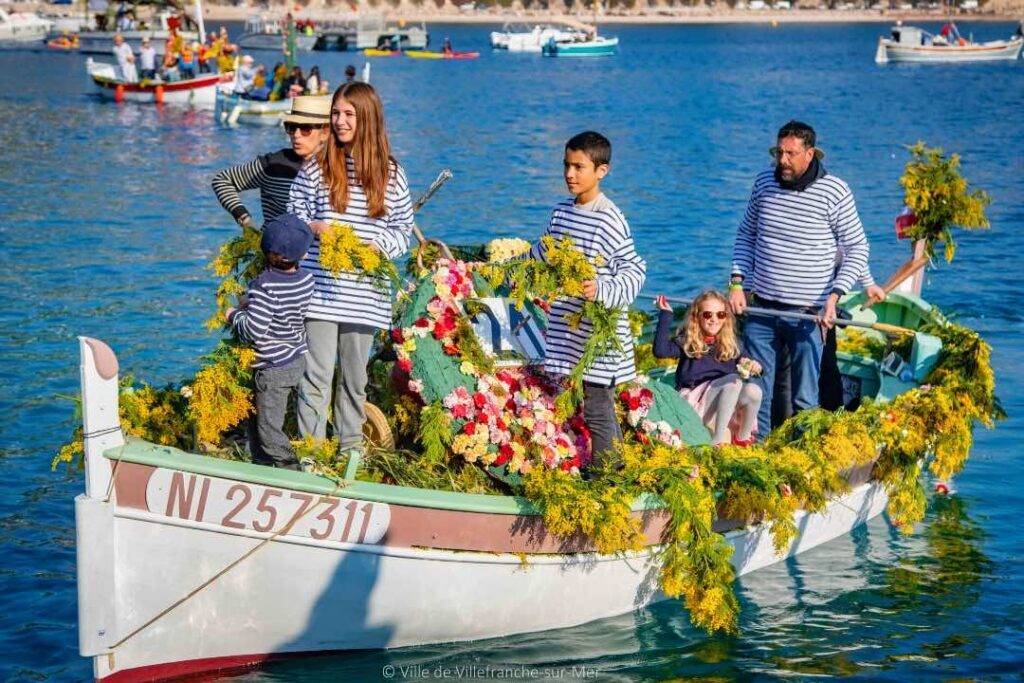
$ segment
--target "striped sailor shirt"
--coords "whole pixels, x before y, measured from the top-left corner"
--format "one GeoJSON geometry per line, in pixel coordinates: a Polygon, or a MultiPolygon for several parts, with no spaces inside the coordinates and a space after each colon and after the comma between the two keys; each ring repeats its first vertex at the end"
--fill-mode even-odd
{"type": "Polygon", "coordinates": [[[825,175],[801,191],[783,189],[775,179],[773,168],[758,174],[734,244],[732,274],[743,277],[746,286],[764,299],[792,306],[817,308],[823,304],[831,292],[847,293],[868,269],[869,247],[851,191],[845,182],[833,175],[825,175]],[[840,253],[842,259],[837,268],[837,257],[840,253]]]}
{"type": "Polygon", "coordinates": [[[278,151],[260,156],[245,164],[228,168],[217,173],[212,180],[212,187],[220,203],[237,221],[244,215],[253,215],[242,202],[239,192],[260,189],[263,218],[264,222],[285,213],[292,183],[302,166],[304,160],[289,147],[278,151]]]}
{"type": "MultiPolygon", "coordinates": [[[[616,329],[623,350],[614,350],[598,359],[585,373],[584,381],[610,387],[636,378],[633,340],[628,321],[627,309],[638,294],[646,278],[646,263],[635,251],[631,230],[623,214],[610,200],[601,195],[584,207],[575,205],[573,197],[562,201],[553,209],[546,234],[559,239],[569,238],[596,268],[597,300],[610,308],[620,308],[623,312],[616,329]]],[[[583,299],[566,297],[553,301],[548,325],[544,366],[547,372],[554,375],[568,375],[581,358],[584,345],[592,330],[590,320],[583,319],[578,329],[571,328],[567,319],[582,308],[583,299]]],[[[539,240],[531,250],[531,257],[546,261],[545,251],[539,240]]]]}
{"type": "Polygon", "coordinates": [[[292,272],[285,272],[269,267],[250,284],[247,307],[233,312],[228,320],[243,340],[253,344],[257,356],[252,368],[257,369],[284,366],[307,352],[304,321],[313,292],[314,284],[312,275],[300,268],[292,272]]]}
{"type": "MultiPolygon", "coordinates": [[[[287,211],[306,221],[335,221],[351,225],[360,238],[373,244],[388,258],[393,260],[405,254],[409,247],[413,217],[412,205],[405,173],[401,166],[393,161],[385,198],[385,214],[378,218],[368,217],[367,197],[356,179],[353,159],[349,156],[347,163],[349,190],[349,205],[340,213],[332,205],[319,163],[314,159],[304,164],[292,186],[287,211]]],[[[313,274],[315,281],[314,294],[307,317],[318,320],[366,325],[386,330],[392,322],[392,299],[389,282],[356,274],[343,273],[338,277],[321,267],[319,258],[320,242],[316,237],[301,265],[313,274]]]]}

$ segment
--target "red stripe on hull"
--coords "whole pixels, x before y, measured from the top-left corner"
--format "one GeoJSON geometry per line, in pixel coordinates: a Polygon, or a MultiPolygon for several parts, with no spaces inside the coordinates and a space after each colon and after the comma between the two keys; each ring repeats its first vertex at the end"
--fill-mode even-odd
{"type": "Polygon", "coordinates": [[[228,674],[257,668],[266,663],[302,658],[330,655],[339,651],[310,651],[291,653],[237,655],[150,665],[117,672],[101,679],[97,679],[97,683],[146,683],[179,679],[187,677],[191,680],[212,680],[228,674]]]}

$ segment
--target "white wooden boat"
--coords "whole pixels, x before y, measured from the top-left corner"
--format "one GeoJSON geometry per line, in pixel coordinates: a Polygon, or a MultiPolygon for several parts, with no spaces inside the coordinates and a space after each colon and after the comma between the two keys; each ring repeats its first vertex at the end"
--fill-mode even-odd
{"type": "Polygon", "coordinates": [[[15,42],[39,42],[44,39],[53,26],[53,22],[43,18],[34,13],[18,12],[8,12],[0,7],[0,42],[10,41],[15,42]]]}
{"type": "Polygon", "coordinates": [[[544,45],[548,44],[552,39],[558,42],[564,42],[587,39],[587,27],[574,24],[555,25],[551,24],[539,24],[531,26],[524,23],[510,23],[505,24],[500,31],[491,32],[490,37],[492,48],[508,50],[510,52],[521,52],[540,53],[544,45]]]}
{"type": "Polygon", "coordinates": [[[232,80],[234,74],[207,74],[196,78],[175,81],[147,80],[136,82],[127,82],[122,79],[114,65],[107,63],[100,63],[88,58],[86,66],[88,76],[102,98],[107,100],[187,106],[197,109],[214,109],[216,105],[216,96],[218,84],[232,80]]]}
{"type": "MultiPolygon", "coordinates": [[[[76,498],[80,653],[92,658],[96,680],[139,681],[241,667],[295,654],[473,640],[572,626],[632,611],[658,599],[656,547],[667,516],[638,502],[633,510],[644,517],[648,551],[618,555],[598,555],[586,540],[557,538],[547,533],[527,501],[512,497],[430,491],[356,481],[338,483],[313,475],[206,457],[123,437],[118,418],[118,364],[112,350],[100,341],[81,337],[83,410],[86,439],[86,492],[76,498]]],[[[883,487],[866,479],[869,467],[850,474],[853,490],[833,501],[823,514],[796,513],[800,535],[786,551],[790,556],[833,540],[882,512],[888,500],[883,487]]],[[[733,563],[739,576],[781,561],[765,527],[735,528],[719,523],[734,550],[733,563]]]]}
{"type": "Polygon", "coordinates": [[[891,38],[880,37],[875,56],[876,63],[903,62],[929,63],[970,62],[1002,60],[1014,60],[1018,59],[1024,46],[1024,37],[1018,35],[1008,39],[976,43],[959,35],[954,26],[948,37],[941,34],[935,35],[916,27],[898,25],[891,28],[891,38]]]}

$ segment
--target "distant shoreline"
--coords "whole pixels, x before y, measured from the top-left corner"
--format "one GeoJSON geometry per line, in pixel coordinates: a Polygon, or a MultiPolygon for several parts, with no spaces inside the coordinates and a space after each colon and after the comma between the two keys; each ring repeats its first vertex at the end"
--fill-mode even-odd
{"type": "MultiPolygon", "coordinates": [[[[856,10],[852,11],[834,10],[723,10],[703,8],[629,10],[597,16],[597,23],[604,25],[800,24],[894,23],[899,20],[906,22],[941,23],[948,17],[940,11],[856,10]]],[[[555,14],[542,10],[528,10],[517,12],[498,8],[468,12],[438,9],[428,10],[414,7],[404,13],[394,9],[385,12],[390,21],[421,22],[443,24],[475,24],[498,25],[508,22],[540,23],[574,20],[592,23],[595,18],[589,15],[555,14]]],[[[284,16],[285,8],[277,7],[263,11],[253,7],[203,4],[204,19],[208,21],[242,21],[253,15],[284,16]]],[[[295,16],[316,21],[354,19],[357,14],[322,8],[305,8],[295,16]]],[[[14,2],[14,10],[69,15],[77,12],[76,6],[58,6],[33,2],[14,2]]],[[[1020,20],[1017,15],[985,13],[962,13],[955,16],[959,21],[1014,22],[1020,20]]]]}

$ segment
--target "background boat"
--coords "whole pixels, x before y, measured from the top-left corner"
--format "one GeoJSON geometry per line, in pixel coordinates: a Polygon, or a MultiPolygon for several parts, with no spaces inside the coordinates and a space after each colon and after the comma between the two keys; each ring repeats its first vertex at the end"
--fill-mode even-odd
{"type": "Polygon", "coordinates": [[[153,81],[127,82],[120,78],[115,65],[96,62],[89,57],[86,64],[87,74],[101,97],[107,100],[187,106],[192,108],[213,110],[216,105],[216,96],[218,84],[233,79],[233,74],[212,74],[176,81],[153,81]]]}
{"type": "Polygon", "coordinates": [[[1019,35],[1005,40],[997,40],[979,43],[961,37],[954,27],[948,39],[941,35],[934,35],[917,27],[897,25],[891,29],[891,38],[879,37],[875,60],[879,64],[891,62],[940,63],[957,62],[973,62],[1018,59],[1024,46],[1024,38],[1019,35]]]}
{"type": "Polygon", "coordinates": [[[491,32],[490,39],[492,48],[508,50],[510,52],[522,52],[541,53],[543,47],[553,39],[557,42],[566,42],[576,40],[584,40],[592,29],[588,25],[573,21],[568,21],[562,24],[543,24],[531,25],[520,22],[511,22],[504,25],[501,31],[491,32]]]}
{"type": "MultiPolygon", "coordinates": [[[[242,51],[271,51],[282,53],[284,48],[285,36],[280,22],[275,19],[263,15],[247,18],[243,33],[235,42],[242,51]]],[[[296,48],[301,51],[308,51],[312,50],[317,40],[317,34],[296,31],[296,48]]]]}
{"type": "Polygon", "coordinates": [[[434,51],[408,50],[404,52],[408,57],[416,59],[475,59],[480,56],[480,52],[461,52],[457,51],[448,53],[444,52],[434,51]]]}
{"type": "Polygon", "coordinates": [[[589,57],[614,55],[619,41],[617,37],[607,38],[598,36],[589,40],[569,42],[554,42],[550,41],[544,45],[542,51],[545,56],[558,57],[589,57]]]}
{"type": "Polygon", "coordinates": [[[0,7],[0,42],[35,42],[43,40],[53,25],[52,21],[45,19],[34,13],[18,12],[10,12],[0,7]]]}

